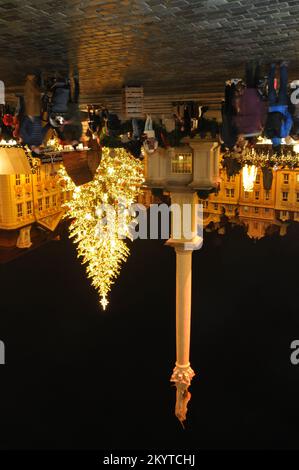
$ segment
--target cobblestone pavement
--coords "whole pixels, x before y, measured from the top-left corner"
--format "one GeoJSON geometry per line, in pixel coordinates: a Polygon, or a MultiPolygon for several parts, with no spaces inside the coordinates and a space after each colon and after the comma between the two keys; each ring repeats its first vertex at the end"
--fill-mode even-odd
{"type": "Polygon", "coordinates": [[[0,14],[1,78],[13,89],[22,84],[26,72],[42,69],[47,72],[71,70],[77,67],[80,73],[83,91],[85,95],[119,90],[125,84],[143,84],[148,90],[163,92],[172,89],[190,91],[195,89],[218,91],[223,88],[223,82],[227,77],[240,75],[245,60],[259,58],[268,64],[272,59],[291,58],[291,76],[299,78],[299,29],[297,25],[299,18],[299,4],[297,0],[123,0],[0,0],[0,14]]]}

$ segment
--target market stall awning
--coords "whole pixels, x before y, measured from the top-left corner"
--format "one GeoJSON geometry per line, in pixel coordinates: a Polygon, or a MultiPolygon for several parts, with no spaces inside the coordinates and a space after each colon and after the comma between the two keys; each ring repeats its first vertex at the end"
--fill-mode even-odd
{"type": "Polygon", "coordinates": [[[15,147],[0,147],[0,175],[30,174],[31,172],[31,168],[27,157],[24,149],[15,147]]]}

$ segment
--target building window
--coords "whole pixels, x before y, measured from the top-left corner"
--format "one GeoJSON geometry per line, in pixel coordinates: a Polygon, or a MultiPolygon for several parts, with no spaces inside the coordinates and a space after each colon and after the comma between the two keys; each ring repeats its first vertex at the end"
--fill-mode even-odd
{"type": "Polygon", "coordinates": [[[257,215],[259,213],[259,209],[260,208],[256,207],[255,206],[254,211],[257,215]]]}
{"type": "Polygon", "coordinates": [[[288,184],[289,182],[289,174],[283,174],[283,178],[284,184],[288,184]]]}
{"type": "Polygon", "coordinates": [[[54,195],[52,197],[52,205],[55,206],[57,205],[57,197],[58,196],[54,195]]]}
{"type": "Polygon", "coordinates": [[[16,174],[15,177],[15,182],[16,186],[19,186],[21,183],[21,178],[20,174],[16,174]]]}
{"type": "Polygon", "coordinates": [[[282,199],[284,202],[288,201],[288,192],[283,192],[282,195],[282,199]]]}
{"type": "Polygon", "coordinates": [[[41,178],[41,173],[40,168],[39,166],[36,170],[37,181],[40,182],[41,178]]]}
{"type": "Polygon", "coordinates": [[[50,199],[48,195],[45,199],[45,205],[46,209],[48,209],[50,205],[50,199]]]}
{"type": "Polygon", "coordinates": [[[299,202],[299,192],[297,192],[296,195],[296,201],[299,202]]]}
{"type": "Polygon", "coordinates": [[[228,211],[231,212],[233,212],[233,206],[231,205],[228,206],[228,211]]]}
{"type": "Polygon", "coordinates": [[[261,174],[257,173],[255,182],[256,184],[260,184],[260,175],[261,174]]]}
{"type": "Polygon", "coordinates": [[[18,203],[17,206],[17,217],[22,217],[23,215],[23,205],[22,203],[18,203]]]}
{"type": "Polygon", "coordinates": [[[27,203],[27,215],[32,215],[32,203],[33,202],[29,201],[27,203]]]}
{"type": "Polygon", "coordinates": [[[171,165],[171,172],[177,174],[191,174],[192,172],[192,153],[179,153],[181,154],[176,154],[173,158],[172,156],[171,165]]]}
{"type": "Polygon", "coordinates": [[[26,184],[30,183],[30,175],[28,174],[25,175],[25,180],[26,184]]]}
{"type": "Polygon", "coordinates": [[[259,191],[255,191],[255,199],[258,200],[260,195],[260,192],[259,191]]]}
{"type": "Polygon", "coordinates": [[[265,208],[264,211],[265,213],[269,213],[270,209],[269,208],[265,208]]]}
{"type": "Polygon", "coordinates": [[[283,217],[287,217],[288,213],[287,211],[282,211],[282,215],[283,217]]]}
{"type": "Polygon", "coordinates": [[[226,197],[229,198],[233,198],[235,193],[235,190],[233,189],[226,189],[226,197]]]}
{"type": "Polygon", "coordinates": [[[265,192],[265,199],[268,200],[270,199],[270,192],[271,191],[267,190],[265,192]]]}
{"type": "Polygon", "coordinates": [[[299,182],[299,173],[296,174],[296,180],[298,184],[299,182]]]}
{"type": "Polygon", "coordinates": [[[41,211],[43,210],[43,203],[42,199],[38,199],[38,210],[41,211]]]}
{"type": "Polygon", "coordinates": [[[248,206],[244,206],[244,212],[249,212],[249,207],[248,206]]]}
{"type": "Polygon", "coordinates": [[[247,198],[249,198],[249,192],[247,191],[244,192],[244,197],[247,198]]]}
{"type": "Polygon", "coordinates": [[[218,210],[218,205],[216,202],[214,205],[214,210],[218,210]]]}
{"type": "Polygon", "coordinates": [[[260,225],[256,222],[254,222],[254,229],[257,230],[259,226],[260,225]]]}

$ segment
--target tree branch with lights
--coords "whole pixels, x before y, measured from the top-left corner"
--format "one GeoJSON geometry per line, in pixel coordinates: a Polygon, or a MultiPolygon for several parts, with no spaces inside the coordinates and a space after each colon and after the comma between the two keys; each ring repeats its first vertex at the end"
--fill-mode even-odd
{"type": "Polygon", "coordinates": [[[101,163],[92,181],[81,186],[76,186],[62,166],[60,171],[61,185],[64,191],[72,192],[72,199],[65,204],[67,208],[67,215],[72,221],[70,227],[70,235],[77,247],[78,256],[86,266],[87,275],[92,280],[92,284],[99,293],[101,306],[105,309],[108,303],[108,296],[112,286],[119,274],[122,265],[128,258],[130,251],[125,238],[131,238],[130,227],[134,220],[134,214],[131,210],[131,206],[135,202],[141,186],[144,180],[143,175],[143,164],[123,149],[119,148],[113,149],[103,148],[101,163]]]}

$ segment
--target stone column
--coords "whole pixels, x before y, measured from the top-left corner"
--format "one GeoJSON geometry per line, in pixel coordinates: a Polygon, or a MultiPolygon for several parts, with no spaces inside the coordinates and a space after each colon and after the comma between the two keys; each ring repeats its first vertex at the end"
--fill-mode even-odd
{"type": "Polygon", "coordinates": [[[175,414],[181,422],[185,421],[187,412],[187,405],[191,397],[190,391],[188,391],[191,381],[195,374],[190,365],[189,356],[190,358],[190,343],[191,321],[191,297],[192,293],[191,289],[192,273],[192,250],[186,250],[182,248],[176,248],[176,338],[176,364],[170,381],[176,385],[177,391],[175,414]]]}
{"type": "Polygon", "coordinates": [[[177,388],[175,414],[182,423],[186,420],[187,406],[191,396],[188,390],[192,379],[195,374],[190,365],[190,342],[191,320],[192,271],[192,254],[193,250],[198,249],[202,246],[202,237],[198,233],[194,231],[197,226],[197,218],[196,203],[198,199],[195,193],[176,193],[171,195],[171,201],[179,206],[181,210],[181,217],[172,217],[172,238],[166,243],[175,249],[176,255],[176,362],[171,379],[177,388]],[[184,205],[190,204],[192,208],[191,213],[191,219],[190,236],[193,238],[186,238],[182,230],[182,226],[184,223],[184,205]],[[175,238],[174,234],[179,234],[181,232],[181,238],[175,238]],[[178,225],[181,224],[181,231],[178,225]]]}

